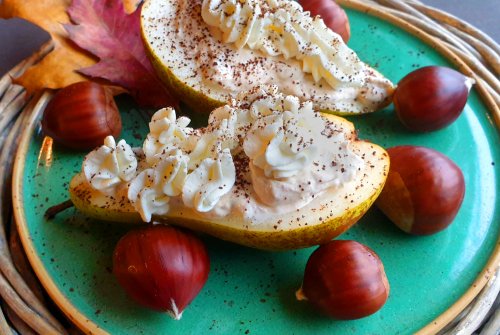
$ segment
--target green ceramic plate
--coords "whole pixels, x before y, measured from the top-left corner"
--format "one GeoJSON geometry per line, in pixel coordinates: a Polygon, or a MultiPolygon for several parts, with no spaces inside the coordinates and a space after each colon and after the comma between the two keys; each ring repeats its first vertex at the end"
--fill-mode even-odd
{"type": "MultiPolygon", "coordinates": [[[[384,263],[391,286],[390,298],[381,311],[365,319],[343,322],[329,320],[312,311],[307,304],[295,300],[294,292],[300,285],[305,264],[313,249],[275,253],[254,250],[205,237],[212,263],[209,281],[185,313],[181,321],[174,321],[165,315],[141,308],[126,297],[111,273],[112,252],[117,240],[130,228],[88,219],[73,210],[68,210],[51,221],[45,221],[42,216],[47,207],[68,199],[68,183],[73,175],[78,172],[84,155],[43,144],[39,129],[41,101],[26,133],[17,158],[14,185],[17,217],[24,245],[35,270],[52,297],[85,332],[122,334],[407,334],[415,332],[430,324],[424,332],[436,331],[470,301],[484,283],[485,269],[498,255],[496,248],[500,227],[500,209],[497,192],[500,188],[500,138],[487,109],[477,93],[473,91],[464,112],[455,123],[445,129],[428,134],[416,134],[406,131],[397,121],[391,108],[371,115],[351,118],[360,130],[360,136],[387,147],[403,144],[425,145],[443,152],[459,165],[465,175],[466,193],[463,205],[452,227],[436,235],[427,237],[410,237],[399,231],[375,208],[341,238],[356,240],[369,246],[379,254],[384,263]]],[[[414,69],[431,64],[454,66],[433,48],[391,23],[359,11],[348,10],[353,35],[350,45],[366,60],[395,82],[414,69]]],[[[147,132],[148,112],[139,110],[127,97],[118,100],[124,123],[123,138],[138,146],[147,132]]]]}

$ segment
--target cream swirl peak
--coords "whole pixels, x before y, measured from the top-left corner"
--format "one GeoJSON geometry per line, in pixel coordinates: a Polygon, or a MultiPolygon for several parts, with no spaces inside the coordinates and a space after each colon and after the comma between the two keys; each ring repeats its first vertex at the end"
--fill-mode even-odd
{"type": "Polygon", "coordinates": [[[161,155],[169,155],[171,151],[176,150],[179,145],[184,144],[189,134],[191,134],[194,129],[186,127],[190,124],[190,118],[184,117],[176,118],[175,110],[169,107],[159,110],[154,114],[150,123],[149,122],[150,133],[148,134],[143,146],[144,153],[148,162],[153,163],[159,160],[161,155]]]}
{"type": "Polygon", "coordinates": [[[128,185],[128,198],[136,210],[140,213],[141,217],[144,221],[150,222],[153,214],[162,215],[168,213],[169,209],[169,202],[171,197],[180,196],[187,176],[187,165],[188,157],[183,154],[181,150],[176,150],[170,155],[164,155],[151,167],[147,168],[137,175],[128,185]]]}
{"type": "Polygon", "coordinates": [[[176,150],[172,155],[162,159],[155,165],[155,172],[160,182],[163,193],[168,196],[176,196],[181,195],[188,172],[188,164],[189,158],[179,150],[176,150]]]}
{"type": "Polygon", "coordinates": [[[333,89],[340,83],[348,82],[357,86],[365,86],[366,76],[366,66],[351,49],[347,47],[340,36],[328,28],[320,17],[311,17],[309,12],[304,12],[301,6],[295,1],[283,0],[203,0],[202,11],[202,17],[206,24],[218,30],[220,37],[224,43],[233,43],[239,49],[246,47],[254,50],[258,50],[269,56],[276,56],[281,55],[286,59],[294,58],[302,62],[302,70],[306,73],[310,73],[317,83],[323,78],[333,89]]]}
{"type": "Polygon", "coordinates": [[[135,175],[137,167],[137,160],[135,155],[131,148],[124,140],[120,140],[117,145],[113,136],[106,136],[103,146],[91,152],[85,157],[82,168],[88,182],[96,189],[104,193],[114,193],[116,188],[120,183],[130,181],[135,175]]]}
{"type": "Polygon", "coordinates": [[[230,192],[234,185],[236,180],[236,174],[232,156],[229,149],[223,149],[219,154],[216,159],[208,158],[204,159],[198,167],[187,177],[183,190],[183,201],[185,205],[191,208],[195,208],[199,212],[207,212],[213,209],[217,204],[222,196],[230,192]]]}
{"type": "Polygon", "coordinates": [[[150,222],[153,214],[162,215],[167,214],[169,210],[169,202],[170,198],[162,191],[161,177],[159,172],[152,168],[147,168],[137,175],[129,184],[127,196],[130,201],[141,216],[142,220],[146,222],[150,222]]]}

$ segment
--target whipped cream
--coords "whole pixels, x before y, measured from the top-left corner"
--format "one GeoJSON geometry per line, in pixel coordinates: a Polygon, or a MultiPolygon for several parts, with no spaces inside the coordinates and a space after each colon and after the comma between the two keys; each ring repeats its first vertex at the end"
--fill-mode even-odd
{"type": "Polygon", "coordinates": [[[213,209],[219,201],[221,197],[228,193],[232,188],[236,180],[236,174],[232,156],[229,149],[225,149],[218,155],[217,159],[208,158],[204,159],[198,167],[187,177],[183,190],[183,201],[186,206],[195,209],[199,212],[207,212],[213,209]]]}
{"type": "MultiPolygon", "coordinates": [[[[128,187],[128,198],[144,221],[150,221],[154,215],[165,215],[171,210],[193,211],[195,215],[208,218],[232,215],[252,224],[259,224],[272,217],[299,209],[327,190],[333,190],[355,179],[358,172],[364,168],[364,161],[351,150],[352,133],[314,110],[311,102],[301,102],[297,97],[281,94],[276,86],[262,86],[241,94],[227,105],[214,110],[209,117],[209,126],[194,131],[187,127],[188,121],[181,118],[176,119],[174,111],[162,110],[154,115],[144,148],[154,148],[139,161],[139,174],[135,176],[137,161],[133,168],[116,174],[123,177],[112,182],[128,187]]],[[[99,190],[105,189],[93,182],[95,178],[86,178],[93,187],[99,190]]],[[[132,152],[129,147],[114,152],[132,152]]],[[[89,162],[97,161],[91,157],[97,153],[89,154],[89,162]]],[[[98,150],[111,151],[106,145],[98,150]]],[[[96,163],[91,166],[105,166],[96,163]]]]}
{"type": "Polygon", "coordinates": [[[286,59],[295,59],[301,61],[303,72],[311,74],[317,84],[322,78],[332,87],[337,87],[340,82],[348,82],[357,86],[364,86],[366,78],[365,66],[351,49],[347,47],[340,36],[327,27],[319,16],[311,17],[309,12],[304,12],[301,6],[296,1],[282,0],[203,0],[201,15],[206,24],[219,30],[221,40],[225,43],[234,43],[237,49],[245,47],[254,50],[258,50],[271,57],[281,55],[286,59]]]}
{"type": "Polygon", "coordinates": [[[272,101],[267,100],[265,105],[261,102],[252,107],[264,116],[271,109],[275,109],[273,114],[259,118],[252,126],[243,145],[245,152],[255,166],[261,168],[267,177],[272,177],[276,179],[292,177],[309,166],[318,154],[320,139],[314,134],[320,129],[324,128],[324,123],[322,117],[313,111],[311,102],[301,105],[297,97],[288,96],[282,101],[272,101]]]}
{"type": "Polygon", "coordinates": [[[252,125],[243,144],[244,151],[250,159],[249,165],[253,190],[261,202],[269,206],[274,207],[286,204],[300,207],[310,202],[317,195],[328,188],[335,188],[354,179],[357,172],[362,169],[364,164],[363,160],[350,149],[350,141],[346,138],[347,134],[336,128],[335,124],[322,117],[320,113],[314,111],[310,102],[301,103],[297,97],[279,95],[274,88],[261,99],[256,100],[251,107],[253,114],[262,115],[252,125]]]}
{"type": "Polygon", "coordinates": [[[185,155],[180,150],[176,150],[173,155],[172,155],[160,160],[155,166],[155,171],[156,177],[161,185],[161,188],[164,194],[168,196],[176,196],[181,195],[187,175],[189,158],[185,155]]]}
{"type": "Polygon", "coordinates": [[[138,162],[132,149],[124,140],[120,140],[117,145],[113,136],[107,136],[104,141],[104,145],[93,151],[86,156],[82,165],[82,169],[88,182],[96,189],[107,194],[114,193],[115,189],[123,182],[128,182],[135,176],[138,162]]]}
{"type": "Polygon", "coordinates": [[[153,214],[162,215],[167,214],[169,210],[169,197],[163,193],[160,175],[155,169],[149,168],[140,173],[129,185],[128,192],[128,197],[130,201],[141,216],[142,220],[146,222],[150,222],[153,214]]]}
{"type": "Polygon", "coordinates": [[[150,131],[143,145],[143,150],[148,163],[153,163],[159,160],[160,156],[167,155],[171,152],[177,149],[178,146],[184,144],[189,135],[194,129],[186,127],[190,124],[190,119],[186,117],[181,117],[177,119],[175,110],[169,107],[157,111],[153,116],[149,126],[150,131]]]}
{"type": "Polygon", "coordinates": [[[143,221],[150,222],[153,214],[161,215],[168,214],[170,198],[181,195],[187,175],[187,167],[188,157],[183,154],[181,150],[176,150],[170,155],[164,155],[157,159],[156,163],[150,168],[145,169],[130,182],[128,190],[128,198],[140,214],[143,221]]]}

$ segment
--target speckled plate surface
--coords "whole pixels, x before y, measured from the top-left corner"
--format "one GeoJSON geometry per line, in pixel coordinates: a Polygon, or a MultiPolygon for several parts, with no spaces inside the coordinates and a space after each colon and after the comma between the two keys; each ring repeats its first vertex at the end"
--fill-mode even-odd
{"type": "MultiPolygon", "coordinates": [[[[388,147],[401,144],[423,145],[434,148],[447,155],[460,166],[465,176],[466,192],[464,203],[453,225],[441,233],[427,237],[411,237],[400,232],[375,208],[341,238],[356,240],[369,246],[377,252],[383,261],[391,286],[389,301],[380,312],[361,320],[340,322],[327,319],[312,311],[306,303],[295,301],[294,292],[299,287],[306,262],[313,249],[274,253],[254,250],[205,237],[212,263],[209,280],[200,294],[185,312],[181,321],[174,321],[165,315],[141,308],[127,298],[111,274],[112,251],[117,241],[130,227],[90,220],[73,210],[68,210],[51,221],[45,221],[42,216],[47,207],[66,200],[69,180],[80,168],[84,153],[69,152],[44,141],[39,131],[39,119],[45,100],[41,101],[24,135],[16,161],[14,181],[15,212],[24,245],[34,269],[51,296],[70,318],[88,333],[141,334],[411,334],[425,327],[424,333],[434,332],[463,308],[477,293],[494,261],[498,259],[498,239],[500,227],[500,209],[497,192],[500,188],[499,171],[500,159],[499,134],[477,92],[473,91],[462,116],[452,125],[442,130],[428,134],[409,133],[396,121],[392,108],[371,115],[350,118],[360,130],[360,137],[388,147]]],[[[349,44],[364,60],[373,65],[395,82],[414,69],[431,64],[454,66],[431,46],[392,24],[359,11],[349,10],[353,37],[349,44]]],[[[148,112],[139,110],[128,98],[119,98],[118,102],[124,121],[123,137],[132,144],[139,145],[147,132],[148,112]]]]}

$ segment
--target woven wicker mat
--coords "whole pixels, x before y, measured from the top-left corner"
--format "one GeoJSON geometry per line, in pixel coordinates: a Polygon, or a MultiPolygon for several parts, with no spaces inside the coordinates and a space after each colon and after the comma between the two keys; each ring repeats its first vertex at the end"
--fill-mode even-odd
{"type": "MultiPolygon", "coordinates": [[[[26,258],[12,217],[11,184],[13,160],[23,126],[40,95],[27,96],[22,87],[13,84],[11,78],[19,75],[31,65],[45,56],[53,47],[50,41],[36,53],[18,65],[0,80],[0,270],[0,293],[1,297],[0,316],[0,335],[21,334],[82,334],[79,330],[70,324],[46,295],[35,276],[26,258]]],[[[466,74],[475,78],[480,84],[477,88],[485,101],[490,105],[491,115],[500,130],[500,55],[500,47],[489,37],[472,26],[446,13],[413,0],[381,0],[377,1],[339,0],[340,4],[368,12],[399,25],[431,43],[444,45],[450,51],[457,67],[466,74]]],[[[500,334],[500,280],[498,270],[486,275],[489,279],[480,293],[458,316],[453,315],[440,320],[441,324],[445,325],[438,334],[500,334]]],[[[430,333],[425,328],[422,333],[430,333]]]]}

